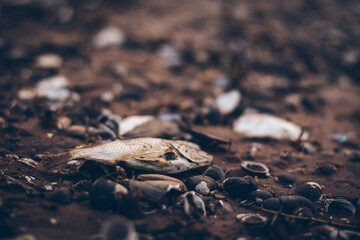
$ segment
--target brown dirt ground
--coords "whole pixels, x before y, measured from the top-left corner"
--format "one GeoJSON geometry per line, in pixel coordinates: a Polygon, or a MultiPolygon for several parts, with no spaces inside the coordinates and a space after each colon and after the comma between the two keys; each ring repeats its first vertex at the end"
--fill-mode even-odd
{"type": "MultiPolygon", "coordinates": [[[[331,197],[346,196],[359,208],[360,189],[360,162],[348,160],[359,153],[360,87],[360,48],[359,44],[360,28],[357,20],[360,14],[360,3],[356,1],[304,1],[298,0],[244,1],[145,1],[63,1],[75,11],[70,22],[60,23],[56,16],[57,9],[37,3],[14,5],[6,1],[0,5],[0,115],[7,123],[0,127],[0,201],[0,238],[10,238],[22,233],[31,233],[38,239],[87,239],[98,233],[103,220],[116,213],[92,210],[88,199],[60,205],[47,202],[40,188],[46,184],[57,182],[57,187],[72,187],[83,175],[65,178],[41,173],[5,156],[9,154],[31,158],[42,152],[56,153],[79,145],[97,142],[95,138],[76,138],[56,129],[50,121],[60,115],[71,115],[76,123],[86,124],[84,114],[91,116],[100,108],[108,108],[120,116],[140,114],[157,114],[168,111],[178,113],[185,119],[206,132],[231,141],[230,151],[198,141],[202,148],[214,155],[214,163],[225,170],[240,166],[240,162],[248,157],[253,142],[261,143],[261,150],[252,156],[255,161],[266,164],[270,169],[272,177],[256,179],[261,189],[270,189],[278,196],[294,193],[294,188],[303,182],[314,181],[324,186],[324,194],[331,197]],[[253,108],[291,120],[310,131],[310,142],[318,148],[315,154],[305,154],[299,146],[283,141],[248,140],[232,130],[232,122],[246,108],[253,108]],[[65,60],[58,72],[71,80],[71,89],[81,95],[81,101],[60,112],[49,112],[47,99],[25,101],[17,99],[17,91],[23,87],[32,87],[39,80],[54,73],[33,68],[34,57],[45,52],[55,52],[65,60]],[[230,79],[229,89],[236,88],[242,92],[243,100],[234,113],[218,120],[199,112],[206,100],[214,98],[218,90],[212,83],[213,77],[222,73],[230,79]],[[92,48],[92,39],[98,30],[108,25],[119,25],[126,34],[127,40],[121,47],[101,50],[92,48]],[[182,65],[175,69],[170,69],[167,62],[158,53],[158,49],[165,43],[174,44],[184,58],[182,65]],[[124,85],[122,95],[108,103],[98,100],[102,92],[112,89],[114,82],[124,85]],[[298,178],[293,188],[281,186],[274,178],[283,172],[290,172],[298,178]],[[319,175],[314,169],[324,163],[333,163],[337,168],[336,174],[328,176],[319,175]],[[352,143],[340,144],[331,140],[331,135],[336,133],[355,135],[352,143]],[[107,67],[116,61],[127,68],[127,72],[120,76],[111,74],[107,67]],[[6,184],[6,175],[14,178],[24,185],[36,189],[26,191],[17,185],[6,184]],[[300,103],[289,108],[285,99],[291,95],[300,96],[300,103]],[[22,48],[23,56],[11,58],[11,50],[22,48]],[[284,154],[288,156],[284,168],[275,164],[284,154]],[[25,176],[36,177],[32,184],[27,183],[25,176]],[[50,224],[50,218],[56,218],[57,224],[50,224]],[[53,133],[54,137],[48,138],[46,133],[53,133]]],[[[314,230],[319,224],[293,222],[281,217],[274,227],[252,232],[234,219],[240,213],[262,211],[240,207],[240,201],[226,196],[224,200],[233,207],[232,213],[219,208],[211,210],[209,206],[218,204],[213,196],[203,198],[210,209],[209,216],[199,219],[186,217],[177,209],[156,207],[156,211],[148,215],[119,212],[133,220],[142,239],[235,239],[241,236],[263,239],[304,239],[305,234],[314,230]]],[[[360,226],[360,214],[348,217],[350,225],[360,226]]],[[[175,176],[183,179],[192,174],[202,173],[203,169],[175,176]]],[[[321,202],[315,217],[329,219],[327,214],[321,214],[321,202]]],[[[138,173],[127,169],[128,177],[138,173]]],[[[89,174],[92,181],[101,176],[89,174]]],[[[273,214],[261,213],[271,218],[273,214]]],[[[335,218],[343,223],[345,219],[335,218]]],[[[315,235],[307,239],[317,239],[315,235]]],[[[81,192],[74,189],[75,195],[81,192]]]]}

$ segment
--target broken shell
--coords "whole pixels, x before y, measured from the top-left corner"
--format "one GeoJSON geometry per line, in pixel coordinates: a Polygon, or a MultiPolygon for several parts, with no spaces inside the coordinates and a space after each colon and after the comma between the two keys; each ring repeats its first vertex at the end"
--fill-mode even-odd
{"type": "Polygon", "coordinates": [[[114,216],[116,217],[111,217],[105,221],[102,225],[101,230],[101,236],[103,240],[138,240],[139,238],[134,225],[131,221],[124,217],[120,216],[114,216]]]}
{"type": "Polygon", "coordinates": [[[159,174],[141,174],[136,177],[136,180],[143,181],[154,180],[158,180],[171,181],[176,182],[182,185],[183,188],[187,188],[186,187],[182,181],[176,178],[165,175],[159,174]]]}
{"type": "Polygon", "coordinates": [[[193,176],[185,180],[185,183],[189,190],[194,190],[202,195],[208,195],[211,191],[215,189],[216,185],[216,183],[214,179],[208,176],[200,175],[196,176],[193,176]]]}
{"type": "Polygon", "coordinates": [[[118,206],[119,202],[122,198],[128,194],[128,190],[123,186],[120,184],[111,181],[106,179],[100,179],[96,181],[95,181],[90,191],[90,203],[93,208],[100,210],[115,210],[118,206]]]}
{"type": "Polygon", "coordinates": [[[236,132],[240,133],[252,138],[272,138],[280,140],[288,140],[292,141],[303,140],[307,140],[309,136],[308,133],[304,133],[301,127],[296,124],[278,117],[272,116],[267,114],[253,113],[246,113],[234,121],[233,128],[236,132]]]}
{"type": "Polygon", "coordinates": [[[119,27],[115,26],[108,26],[100,31],[95,37],[93,42],[95,47],[98,48],[103,48],[120,46],[125,40],[125,35],[124,33],[119,27]]]}
{"type": "Polygon", "coordinates": [[[186,187],[180,180],[176,179],[176,181],[170,180],[150,180],[142,181],[134,180],[130,180],[129,185],[129,189],[135,194],[151,202],[157,203],[158,202],[169,192],[172,190],[183,192],[187,191],[186,187]]]}
{"type": "Polygon", "coordinates": [[[62,66],[63,62],[62,58],[59,56],[55,54],[47,53],[49,54],[45,54],[39,55],[36,59],[35,66],[40,68],[49,69],[54,69],[59,68],[62,66]]]}
{"type": "Polygon", "coordinates": [[[311,209],[307,207],[301,207],[297,209],[296,209],[293,214],[296,216],[302,217],[306,217],[311,218],[313,217],[313,214],[311,209]]]}
{"type": "Polygon", "coordinates": [[[295,176],[289,173],[284,173],[280,174],[277,178],[280,183],[285,184],[294,184],[296,181],[297,180],[295,176]]]}
{"type": "Polygon", "coordinates": [[[281,203],[279,199],[280,198],[269,198],[264,201],[263,202],[262,204],[263,208],[275,211],[278,211],[281,207],[281,203]]]}
{"type": "Polygon", "coordinates": [[[236,217],[241,223],[249,227],[255,226],[260,227],[265,226],[267,222],[267,218],[266,217],[256,213],[249,213],[245,214],[238,214],[236,217]]]}
{"type": "Polygon", "coordinates": [[[290,195],[286,196],[283,196],[279,197],[280,200],[285,210],[292,212],[296,209],[304,206],[308,207],[313,211],[315,211],[315,207],[312,202],[308,199],[304,197],[295,195],[290,195]]]}
{"type": "Polygon", "coordinates": [[[187,192],[179,197],[180,198],[180,202],[179,200],[178,205],[181,205],[183,208],[185,213],[189,216],[193,216],[197,217],[202,216],[206,216],[206,211],[205,204],[201,197],[197,195],[194,191],[189,191],[191,192],[187,192]]]}
{"type": "Polygon", "coordinates": [[[224,190],[228,193],[229,196],[242,199],[247,199],[252,191],[256,190],[258,188],[256,182],[253,178],[249,176],[246,176],[242,178],[238,177],[231,177],[224,180],[223,185],[224,190]]]}
{"type": "Polygon", "coordinates": [[[210,165],[212,166],[208,167],[204,173],[205,176],[208,176],[212,178],[217,181],[217,180],[222,181],[225,179],[225,176],[223,171],[219,166],[215,165],[210,165]]]}
{"type": "Polygon", "coordinates": [[[315,201],[319,200],[323,190],[321,186],[318,183],[314,182],[307,182],[301,185],[296,188],[296,192],[300,195],[309,199],[314,202],[315,201]]]}
{"type": "Polygon", "coordinates": [[[252,192],[251,193],[251,199],[255,201],[258,205],[260,205],[262,204],[264,200],[271,198],[273,198],[273,195],[269,192],[265,190],[258,189],[252,192]]]}
{"type": "Polygon", "coordinates": [[[326,199],[324,203],[326,212],[332,215],[339,216],[343,216],[354,215],[356,212],[356,208],[349,200],[342,198],[333,198],[329,199],[326,199]]]}
{"type": "Polygon", "coordinates": [[[61,188],[57,189],[52,192],[50,192],[46,195],[45,199],[48,201],[55,202],[61,204],[67,204],[71,203],[72,199],[72,192],[67,188],[61,188]]]}
{"type": "Polygon", "coordinates": [[[269,170],[266,165],[265,165],[261,163],[248,161],[244,161],[241,163],[241,167],[251,173],[255,175],[259,175],[261,176],[265,175],[268,176],[269,174],[269,170]]]}
{"type": "Polygon", "coordinates": [[[241,93],[237,90],[235,89],[228,92],[222,94],[217,97],[215,101],[215,104],[220,113],[226,115],[224,114],[229,114],[234,111],[234,110],[239,104],[241,100],[241,93]]]}

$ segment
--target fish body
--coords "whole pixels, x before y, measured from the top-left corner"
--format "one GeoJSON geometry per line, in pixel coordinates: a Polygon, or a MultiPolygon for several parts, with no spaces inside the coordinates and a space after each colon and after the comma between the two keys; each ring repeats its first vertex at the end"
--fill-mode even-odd
{"type": "Polygon", "coordinates": [[[119,140],[92,146],[77,148],[71,150],[63,153],[50,155],[43,155],[41,159],[51,159],[51,162],[48,162],[42,166],[43,171],[46,168],[54,173],[69,174],[76,172],[81,166],[84,160],[90,160],[109,165],[116,165],[121,162],[130,168],[145,170],[151,172],[170,174],[182,172],[195,168],[209,165],[212,161],[213,156],[201,150],[199,146],[191,142],[178,140],[169,140],[157,138],[133,138],[135,139],[119,140]]]}

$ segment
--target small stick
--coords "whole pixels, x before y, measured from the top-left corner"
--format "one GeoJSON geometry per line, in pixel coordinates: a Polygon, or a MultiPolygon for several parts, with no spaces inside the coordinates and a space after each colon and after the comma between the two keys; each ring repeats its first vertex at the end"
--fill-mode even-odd
{"type": "Polygon", "coordinates": [[[360,226],[357,226],[344,223],[336,222],[333,221],[329,219],[330,220],[325,220],[312,217],[305,217],[297,216],[289,214],[284,213],[279,211],[275,211],[267,209],[260,207],[258,207],[251,205],[242,204],[243,207],[252,207],[267,213],[275,214],[287,217],[293,219],[302,220],[306,220],[321,223],[328,224],[333,226],[347,228],[356,229],[360,229],[360,226]]]}

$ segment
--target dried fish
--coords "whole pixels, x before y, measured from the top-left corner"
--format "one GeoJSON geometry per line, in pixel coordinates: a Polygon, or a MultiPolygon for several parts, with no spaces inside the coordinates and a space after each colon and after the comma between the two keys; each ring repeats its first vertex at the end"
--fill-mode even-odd
{"type": "Polygon", "coordinates": [[[278,117],[272,116],[267,114],[255,113],[246,113],[241,116],[234,122],[233,127],[236,132],[243,134],[248,137],[253,138],[272,138],[280,140],[287,140],[294,141],[303,140],[307,140],[309,136],[307,132],[303,132],[302,128],[296,124],[278,117]]]}
{"type": "Polygon", "coordinates": [[[75,174],[79,169],[85,160],[90,160],[109,165],[115,165],[120,162],[122,162],[129,167],[154,172],[170,174],[182,172],[192,169],[208,165],[211,163],[213,156],[201,150],[199,146],[191,142],[178,140],[168,140],[157,138],[137,138],[126,140],[118,140],[93,146],[87,147],[76,148],[66,152],[58,154],[41,155],[37,155],[38,158],[43,159],[41,162],[31,161],[27,159],[18,160],[31,166],[35,165],[38,169],[43,171],[61,174],[75,174]]]}

